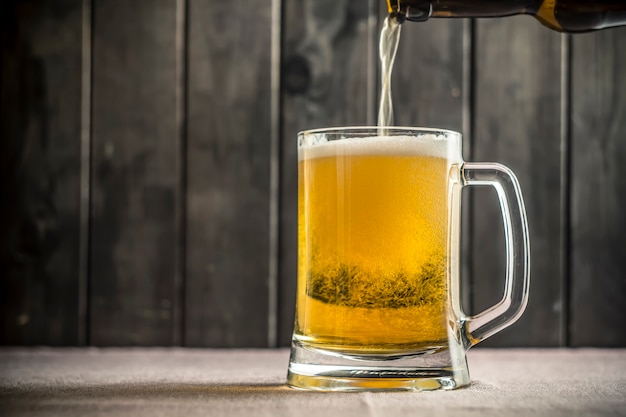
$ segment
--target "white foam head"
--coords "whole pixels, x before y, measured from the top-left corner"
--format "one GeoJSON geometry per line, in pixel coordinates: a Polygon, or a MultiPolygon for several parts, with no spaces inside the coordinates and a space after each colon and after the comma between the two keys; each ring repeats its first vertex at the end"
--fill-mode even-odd
{"type": "Polygon", "coordinates": [[[342,155],[348,156],[363,155],[417,156],[424,156],[444,158],[454,161],[460,159],[460,145],[458,139],[454,137],[432,134],[424,134],[417,136],[386,136],[354,137],[329,141],[323,138],[317,137],[301,140],[298,151],[299,160],[342,155]]]}

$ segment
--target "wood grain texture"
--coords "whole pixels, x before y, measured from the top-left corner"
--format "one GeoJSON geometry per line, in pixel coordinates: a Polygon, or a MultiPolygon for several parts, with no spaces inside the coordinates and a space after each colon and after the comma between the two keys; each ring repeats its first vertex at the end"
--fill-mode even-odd
{"type": "Polygon", "coordinates": [[[570,337],[572,346],[626,346],[626,336],[622,316],[626,306],[626,164],[626,51],[626,27],[574,37],[572,52],[572,153],[571,176],[572,185],[571,202],[571,311],[570,337]]]}
{"type": "Polygon", "coordinates": [[[306,129],[336,126],[363,125],[375,123],[377,100],[376,74],[378,74],[377,45],[380,27],[376,19],[371,18],[377,13],[379,3],[374,1],[320,0],[285,0],[283,34],[285,38],[281,81],[283,102],[281,110],[282,118],[280,185],[279,296],[278,339],[280,345],[288,345],[291,340],[295,308],[297,269],[297,132],[306,129]]]}
{"type": "MultiPolygon", "coordinates": [[[[560,252],[561,248],[560,165],[561,123],[560,119],[561,93],[561,35],[546,29],[530,18],[523,17],[477,21],[475,64],[475,83],[473,161],[499,162],[509,166],[517,175],[524,195],[530,231],[531,255],[531,275],[530,300],[524,315],[517,323],[491,338],[484,346],[559,346],[560,320],[563,308],[560,302],[560,252]]],[[[498,302],[502,297],[504,288],[505,256],[500,209],[493,190],[473,189],[472,270],[473,310],[477,313],[498,302]]]]}
{"type": "Polygon", "coordinates": [[[176,2],[98,0],[94,2],[93,63],[93,167],[91,222],[90,343],[96,345],[171,345],[174,339],[173,309],[176,303],[176,263],[178,236],[176,217],[177,191],[181,169],[179,165],[179,131],[177,123],[177,105],[179,85],[176,72],[178,67],[176,2]]]}
{"type": "Polygon", "coordinates": [[[2,49],[0,171],[1,184],[0,225],[1,234],[0,245],[0,344],[31,344],[70,345],[78,343],[78,282],[80,153],[82,0],[64,0],[60,1],[2,1],[1,18],[2,49]]]}
{"type": "Polygon", "coordinates": [[[433,19],[427,22],[403,24],[400,45],[398,49],[392,80],[392,91],[394,103],[395,124],[399,126],[414,126],[443,128],[459,131],[463,131],[464,94],[468,93],[463,85],[465,67],[470,62],[465,62],[464,43],[464,22],[460,20],[433,19]]]}
{"type": "Polygon", "coordinates": [[[211,2],[191,0],[189,4],[189,54],[187,188],[187,258],[185,343],[190,346],[269,346],[269,231],[271,134],[271,0],[256,0],[252,2],[211,2]]]}

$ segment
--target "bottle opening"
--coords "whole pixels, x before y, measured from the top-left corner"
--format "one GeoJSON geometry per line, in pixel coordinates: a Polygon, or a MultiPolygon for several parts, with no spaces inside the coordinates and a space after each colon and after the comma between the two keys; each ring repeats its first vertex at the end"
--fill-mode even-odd
{"type": "Polygon", "coordinates": [[[398,23],[402,23],[406,20],[413,21],[424,21],[428,20],[432,12],[431,0],[387,0],[389,16],[395,19],[398,23]]]}
{"type": "Polygon", "coordinates": [[[415,6],[410,5],[406,7],[405,16],[406,20],[417,22],[425,21],[428,20],[431,15],[432,11],[432,6],[430,2],[426,1],[427,2],[416,2],[415,6]]]}

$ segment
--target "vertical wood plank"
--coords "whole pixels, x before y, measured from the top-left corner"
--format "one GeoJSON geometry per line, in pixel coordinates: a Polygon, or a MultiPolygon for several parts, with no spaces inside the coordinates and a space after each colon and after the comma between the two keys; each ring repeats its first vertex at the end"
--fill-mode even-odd
{"type": "Polygon", "coordinates": [[[590,346],[613,347],[626,345],[626,334],[622,318],[626,305],[626,278],[626,164],[626,51],[626,27],[577,36],[573,39],[572,56],[572,163],[571,167],[572,185],[571,218],[571,315],[570,338],[572,346],[590,346]]]}
{"type": "Polygon", "coordinates": [[[296,135],[299,130],[335,126],[362,125],[375,123],[375,110],[377,106],[376,76],[378,72],[377,45],[380,28],[376,17],[380,2],[371,0],[355,2],[344,0],[284,0],[284,48],[281,83],[283,101],[282,108],[281,165],[280,174],[279,305],[278,332],[280,345],[288,345],[291,340],[294,319],[297,272],[297,159],[296,135]]]}
{"type": "MultiPolygon", "coordinates": [[[[475,76],[475,133],[473,137],[473,160],[500,162],[510,167],[517,174],[524,195],[530,231],[531,253],[531,275],[530,298],[527,310],[518,322],[485,342],[484,346],[559,346],[560,318],[564,307],[560,302],[560,287],[561,209],[560,205],[561,129],[561,35],[545,28],[526,16],[477,21],[475,76]]],[[[504,288],[504,244],[500,210],[495,194],[490,190],[473,190],[472,278],[474,295],[473,308],[475,314],[496,303],[501,299],[504,288]]]]}
{"type": "Polygon", "coordinates": [[[59,1],[4,1],[1,7],[2,64],[0,110],[1,114],[0,167],[1,194],[0,217],[2,236],[0,240],[0,344],[33,344],[66,345],[77,344],[79,339],[78,318],[79,212],[81,100],[81,54],[82,0],[63,0],[59,1]]]}
{"type": "Polygon", "coordinates": [[[271,0],[255,0],[251,2],[208,2],[200,0],[189,0],[189,42],[187,190],[187,262],[185,343],[190,346],[236,347],[241,346],[268,346],[269,342],[269,231],[271,135],[271,0]]]}
{"type": "Polygon", "coordinates": [[[395,124],[399,126],[417,126],[442,128],[463,131],[464,95],[469,93],[464,85],[464,72],[469,63],[465,62],[464,39],[465,33],[463,20],[433,19],[423,23],[408,22],[403,24],[400,44],[393,73],[392,88],[395,118],[395,124]]]}
{"type": "Polygon", "coordinates": [[[96,0],[94,4],[93,61],[93,166],[90,310],[91,343],[95,345],[171,345],[175,339],[173,322],[176,288],[178,230],[176,221],[177,193],[180,172],[179,159],[179,131],[177,123],[177,101],[179,97],[177,35],[176,2],[96,0]]]}

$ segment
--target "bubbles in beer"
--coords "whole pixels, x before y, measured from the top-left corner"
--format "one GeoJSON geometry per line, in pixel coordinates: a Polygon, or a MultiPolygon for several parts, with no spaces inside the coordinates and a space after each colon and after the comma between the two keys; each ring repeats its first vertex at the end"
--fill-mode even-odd
{"type": "Polygon", "coordinates": [[[446,263],[443,255],[423,264],[418,273],[412,274],[407,271],[396,271],[393,276],[387,276],[383,271],[373,275],[361,270],[356,266],[351,266],[344,264],[334,267],[310,271],[307,281],[307,294],[311,297],[326,303],[349,307],[374,308],[401,308],[405,307],[442,304],[445,300],[446,290],[446,263]]]}

